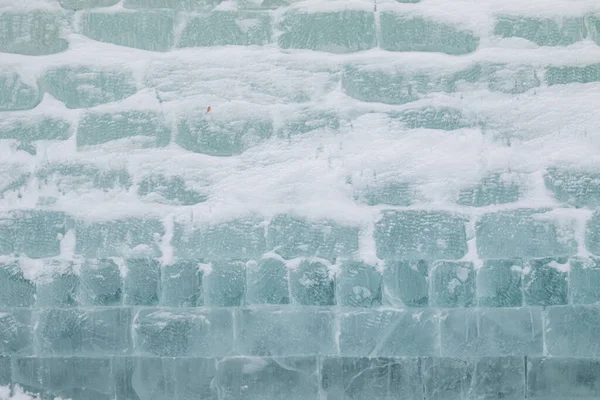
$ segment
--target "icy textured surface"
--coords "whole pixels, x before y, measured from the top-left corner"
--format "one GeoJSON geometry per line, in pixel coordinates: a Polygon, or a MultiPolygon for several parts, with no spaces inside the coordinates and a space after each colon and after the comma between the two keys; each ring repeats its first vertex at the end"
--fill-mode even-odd
{"type": "Polygon", "coordinates": [[[600,61],[600,19],[597,0],[0,0],[0,400],[317,400],[525,400],[597,400],[600,396],[600,61]]]}

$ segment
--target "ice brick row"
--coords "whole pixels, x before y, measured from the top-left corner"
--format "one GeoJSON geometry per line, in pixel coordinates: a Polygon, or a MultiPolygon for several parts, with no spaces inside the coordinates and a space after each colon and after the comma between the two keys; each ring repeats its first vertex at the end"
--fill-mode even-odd
{"type": "MultiPolygon", "coordinates": [[[[68,41],[64,38],[67,34],[73,15],[72,11],[84,10],[75,29],[93,40],[152,51],[166,51],[175,48],[233,45],[249,46],[276,43],[282,48],[304,49],[337,53],[349,53],[378,47],[391,51],[412,51],[439,52],[456,55],[471,53],[479,47],[480,38],[476,33],[455,23],[449,22],[418,12],[404,12],[384,7],[374,13],[372,2],[364,1],[328,10],[312,10],[301,7],[290,7],[276,13],[269,11],[270,7],[249,7],[242,2],[237,7],[215,8],[217,2],[175,1],[123,1],[124,10],[87,9],[94,5],[111,6],[114,0],[93,3],[88,1],[63,0],[62,4],[67,10],[51,10],[41,9],[28,12],[5,10],[0,13],[0,26],[3,32],[0,51],[28,55],[41,55],[58,53],[67,49],[68,41]],[[185,12],[183,22],[178,21],[177,11],[185,12]]],[[[516,38],[528,41],[540,46],[567,46],[588,38],[598,42],[600,19],[595,15],[587,15],[573,18],[557,16],[544,18],[515,15],[495,15],[492,34],[496,38],[516,38]]]]}
{"type": "MultiPolygon", "coordinates": [[[[383,63],[372,65],[360,61],[333,66],[330,70],[318,71],[320,75],[326,74],[331,84],[316,80],[320,76],[314,75],[311,84],[320,84],[323,90],[333,90],[340,74],[344,93],[363,101],[402,104],[414,101],[436,92],[453,93],[475,88],[510,94],[519,94],[544,85],[548,86],[575,83],[600,82],[600,64],[574,65],[548,65],[480,62],[462,63],[454,67],[437,69],[430,67],[416,69],[405,66],[383,63]]],[[[135,81],[132,71],[118,67],[103,67],[95,65],[58,65],[42,70],[35,81],[27,80],[15,69],[4,65],[0,70],[0,111],[12,111],[33,109],[41,102],[44,92],[64,103],[68,109],[92,107],[125,99],[135,94],[142,88],[157,88],[160,100],[163,96],[168,100],[171,92],[189,93],[189,79],[177,80],[177,74],[191,74],[182,72],[178,67],[167,63],[150,69],[139,83],[135,81]],[[170,79],[165,81],[165,73],[170,79]]],[[[400,115],[395,116],[409,126],[419,127],[419,121],[427,119],[425,115],[400,115]]],[[[200,86],[193,94],[212,89],[206,76],[192,76],[196,81],[192,88],[200,86]]],[[[446,119],[457,120],[451,123],[460,127],[466,123],[456,115],[446,115],[446,119]]],[[[265,95],[273,95],[263,82],[256,82],[260,90],[266,91],[265,95]]],[[[282,87],[277,91],[279,96],[287,89],[282,87]]],[[[225,67],[222,73],[227,75],[229,71],[225,67]]],[[[219,115],[211,114],[214,119],[219,119],[219,115]]],[[[301,79],[310,82],[304,74],[301,79]]],[[[303,110],[310,116],[311,110],[303,110]]],[[[239,82],[240,87],[244,87],[244,82],[239,82]]],[[[223,95],[217,91],[215,95],[223,95]]],[[[199,115],[191,115],[198,119],[199,115]]]]}
{"type": "MultiPolygon", "coordinates": [[[[340,224],[332,220],[311,220],[291,214],[278,214],[269,221],[259,217],[250,216],[218,224],[213,223],[200,225],[176,221],[170,241],[176,257],[183,259],[256,259],[271,250],[286,260],[302,257],[317,257],[333,263],[337,259],[359,258],[359,238],[361,230],[359,226],[340,224]]],[[[88,258],[124,257],[136,254],[153,257],[161,256],[160,244],[165,233],[163,222],[156,218],[128,218],[105,221],[76,220],[64,212],[41,210],[16,210],[0,214],[0,254],[23,254],[35,259],[59,256],[61,240],[68,231],[75,235],[75,253],[88,258]]],[[[586,224],[584,243],[576,243],[576,220],[562,216],[558,209],[534,209],[524,208],[485,213],[474,222],[477,252],[481,259],[496,259],[562,257],[576,255],[579,245],[585,245],[591,253],[599,256],[600,212],[592,213],[586,224]]],[[[374,238],[378,257],[385,260],[458,260],[468,254],[466,224],[470,220],[464,215],[452,212],[423,210],[383,210],[375,222],[374,238]]]]}
{"type": "Polygon", "coordinates": [[[114,306],[118,305],[186,307],[207,306],[228,307],[270,304],[312,306],[376,307],[413,308],[429,307],[440,308],[547,306],[574,304],[595,304],[600,302],[600,292],[597,288],[600,277],[600,260],[596,258],[548,258],[529,260],[487,260],[476,270],[473,263],[456,261],[387,261],[383,271],[359,261],[346,261],[333,265],[323,260],[302,259],[289,266],[279,258],[266,257],[258,260],[240,261],[181,260],[162,267],[159,261],[149,258],[111,259],[90,259],[77,264],[68,261],[48,260],[37,261],[3,262],[0,266],[0,307],[49,307],[114,306]],[[41,277],[27,275],[32,263],[44,273],[41,277]]]}
{"type": "Polygon", "coordinates": [[[488,308],[439,310],[431,309],[372,309],[356,310],[344,308],[311,307],[291,308],[272,306],[245,308],[135,308],[123,307],[60,309],[0,309],[0,355],[70,355],[91,356],[132,354],[163,357],[268,356],[333,355],[363,357],[445,356],[458,357],[509,356],[515,355],[591,358],[600,357],[600,340],[596,334],[600,326],[600,310],[598,306],[567,306],[504,308],[488,308]]]}
{"type": "Polygon", "coordinates": [[[385,399],[400,395],[405,399],[424,399],[441,400],[450,395],[463,399],[552,399],[567,400],[576,392],[579,399],[590,400],[599,397],[600,362],[596,359],[586,359],[529,357],[440,358],[282,357],[180,358],[132,357],[104,357],[90,358],[76,357],[54,358],[26,358],[0,359],[0,363],[7,371],[5,381],[50,398],[60,396],[64,398],[109,399],[153,399],[186,400],[195,398],[220,399],[259,398],[269,400],[284,397],[292,399],[347,398],[362,398],[385,399]]]}
{"type": "MultiPolygon", "coordinates": [[[[40,204],[48,205],[74,193],[79,195],[93,191],[98,191],[106,194],[134,190],[141,201],[177,205],[191,205],[201,203],[209,199],[212,189],[209,182],[197,174],[191,175],[155,172],[129,173],[126,164],[107,167],[88,162],[65,161],[41,163],[35,169],[17,164],[0,164],[0,175],[2,179],[0,186],[0,198],[16,197],[33,188],[41,193],[40,204]]],[[[532,189],[529,175],[520,173],[494,172],[487,174],[477,182],[467,182],[454,199],[457,205],[475,207],[515,203],[525,198],[532,189]]],[[[544,172],[544,185],[556,201],[563,205],[578,208],[597,208],[600,204],[600,173],[591,170],[551,167],[544,172]]],[[[418,185],[393,175],[363,182],[359,181],[352,183],[352,197],[357,204],[401,206],[409,206],[417,203],[422,196],[418,185]]],[[[52,120],[47,120],[47,126],[39,131],[46,133],[53,125],[52,120]]],[[[21,132],[33,132],[20,125],[21,132]]]]}

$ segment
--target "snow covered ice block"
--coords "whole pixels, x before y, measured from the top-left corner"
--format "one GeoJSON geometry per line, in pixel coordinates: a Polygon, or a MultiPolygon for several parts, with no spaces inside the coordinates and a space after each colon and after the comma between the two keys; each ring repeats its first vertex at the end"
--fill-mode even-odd
{"type": "Polygon", "coordinates": [[[583,17],[577,18],[573,17],[559,18],[542,18],[508,15],[501,15],[497,17],[494,29],[494,35],[506,38],[516,37],[525,39],[535,43],[540,46],[567,46],[582,40],[585,38],[586,34],[585,22],[583,17]]]}
{"type": "Polygon", "coordinates": [[[85,306],[115,306],[123,303],[123,282],[118,265],[111,259],[86,259],[81,266],[79,277],[80,283],[77,298],[80,303],[85,306]]]}
{"type": "Polygon", "coordinates": [[[375,266],[369,265],[359,261],[343,261],[341,265],[341,269],[336,280],[336,294],[337,298],[336,302],[339,306],[346,307],[361,307],[368,308],[380,306],[382,303],[382,276],[375,266]]]}
{"type": "Polygon", "coordinates": [[[59,0],[59,4],[65,9],[70,10],[75,10],[73,11],[92,8],[103,7],[109,7],[117,4],[121,0],[59,0]]]}
{"type": "Polygon", "coordinates": [[[509,174],[494,173],[490,173],[483,178],[479,184],[471,187],[465,188],[460,191],[457,203],[464,206],[481,207],[498,204],[505,204],[518,201],[522,194],[523,190],[517,180],[509,174]]]}
{"type": "Polygon", "coordinates": [[[396,118],[400,120],[407,129],[417,129],[422,128],[427,129],[454,130],[463,128],[473,126],[473,123],[469,122],[460,110],[452,108],[444,107],[437,108],[431,107],[425,107],[423,108],[406,110],[402,112],[389,114],[392,118],[396,118]]]}
{"type": "Polygon", "coordinates": [[[572,304],[600,304],[600,259],[594,257],[590,258],[577,257],[570,260],[569,289],[572,304]]]}
{"type": "Polygon", "coordinates": [[[328,266],[318,261],[302,260],[299,265],[290,270],[290,285],[292,297],[292,302],[304,306],[326,306],[335,304],[335,286],[333,277],[330,277],[328,266]]]}
{"type": "Polygon", "coordinates": [[[289,214],[277,214],[270,222],[267,232],[267,243],[269,248],[286,259],[291,259],[303,256],[308,257],[314,256],[331,261],[338,257],[351,258],[358,250],[358,240],[359,228],[351,226],[338,224],[332,221],[311,221],[307,219],[289,214]]]}
{"type": "Polygon", "coordinates": [[[160,306],[179,307],[193,307],[203,305],[204,301],[202,286],[202,280],[203,274],[200,267],[200,263],[192,260],[177,260],[173,264],[163,266],[161,273],[161,285],[160,298],[159,302],[160,306]]]}
{"type": "Polygon", "coordinates": [[[288,269],[284,262],[277,258],[266,257],[261,259],[257,262],[253,261],[248,262],[246,268],[246,279],[247,285],[245,302],[250,305],[267,304],[290,304],[290,297],[288,277],[288,269]]]}
{"type": "Polygon", "coordinates": [[[429,267],[428,263],[422,260],[416,260],[414,261],[386,261],[382,279],[383,293],[383,304],[389,306],[397,308],[408,307],[428,307],[429,303],[429,267]]]}
{"type": "Polygon", "coordinates": [[[440,52],[455,55],[467,54],[476,50],[479,44],[479,39],[474,33],[464,30],[459,27],[418,16],[411,16],[389,11],[385,11],[380,14],[381,33],[380,46],[383,50],[395,51],[440,52]]]}
{"type": "Polygon", "coordinates": [[[395,398],[409,400],[424,399],[420,358],[372,358],[330,357],[323,360],[321,384],[322,390],[327,399],[390,399],[395,398]]]}
{"type": "Polygon", "coordinates": [[[283,358],[273,357],[266,358],[248,357],[232,357],[221,360],[218,365],[218,371],[213,385],[225,394],[221,397],[225,400],[246,399],[258,399],[273,400],[278,399],[301,400],[318,398],[318,365],[316,357],[287,357],[283,358]]]}
{"type": "Polygon", "coordinates": [[[35,108],[40,102],[42,98],[41,93],[37,87],[27,84],[22,78],[18,72],[5,68],[0,68],[0,111],[6,111],[29,110],[35,108]]]}
{"type": "Polygon", "coordinates": [[[475,289],[475,271],[473,263],[469,262],[436,261],[431,266],[430,276],[431,282],[431,290],[430,305],[434,307],[471,307],[476,306],[475,289]]]}
{"type": "Polygon", "coordinates": [[[241,355],[262,356],[294,356],[317,355],[335,355],[334,321],[335,315],[332,311],[325,308],[307,307],[298,307],[290,308],[284,307],[263,307],[241,310],[237,324],[239,331],[236,344],[236,353],[241,355]]]}
{"type": "Polygon", "coordinates": [[[219,260],[230,259],[236,259],[245,260],[259,258],[266,250],[264,220],[257,217],[246,217],[232,220],[227,222],[206,224],[200,227],[177,223],[175,225],[172,242],[176,256],[180,259],[186,259],[201,260],[206,258],[219,260]]]}
{"type": "Polygon", "coordinates": [[[97,308],[95,309],[44,309],[36,313],[35,337],[36,349],[37,354],[62,356],[69,355],[87,356],[120,355],[127,354],[131,351],[130,330],[132,319],[132,313],[130,308],[97,308]]]}
{"type": "Polygon", "coordinates": [[[485,260],[482,267],[477,270],[476,287],[478,305],[481,307],[519,307],[523,305],[523,295],[522,280],[523,268],[521,260],[485,260]]]}
{"type": "Polygon", "coordinates": [[[159,244],[164,231],[163,225],[159,220],[151,218],[126,218],[116,220],[91,222],[79,221],[76,225],[76,253],[86,258],[126,257],[136,253],[157,257],[161,255],[159,244]]]}
{"type": "Polygon", "coordinates": [[[595,255],[600,255],[600,211],[596,211],[588,222],[586,228],[585,239],[585,243],[588,250],[595,255]]]}
{"type": "Polygon", "coordinates": [[[447,259],[458,259],[464,256],[467,251],[465,223],[467,219],[462,216],[448,212],[384,210],[376,223],[374,236],[377,247],[377,257],[388,260],[399,260],[422,259],[426,260],[447,259]]]}
{"type": "Polygon", "coordinates": [[[569,399],[576,399],[592,400],[600,397],[600,360],[596,359],[552,358],[540,358],[536,357],[527,359],[527,398],[536,400],[569,399]]]}
{"type": "Polygon", "coordinates": [[[41,90],[48,93],[65,104],[67,108],[86,108],[127,98],[137,92],[137,88],[132,73],[126,70],[96,68],[87,66],[70,66],[66,65],[49,69],[43,74],[38,83],[41,90]]]}
{"type": "Polygon", "coordinates": [[[229,307],[241,306],[244,301],[246,278],[245,263],[241,261],[214,261],[209,264],[208,270],[203,275],[202,284],[203,286],[204,302],[206,306],[229,307]]]}
{"type": "Polygon", "coordinates": [[[123,285],[124,289],[124,304],[135,306],[154,306],[158,304],[160,287],[160,277],[161,267],[159,261],[149,258],[126,259],[126,267],[127,271],[125,276],[123,285]]]}
{"type": "Polygon", "coordinates": [[[371,206],[375,205],[384,204],[398,206],[408,206],[412,204],[416,195],[416,189],[408,183],[404,182],[374,182],[373,184],[369,184],[364,187],[357,188],[354,194],[354,199],[360,202],[365,203],[371,206]]]}
{"type": "Polygon", "coordinates": [[[528,356],[541,355],[543,350],[542,316],[541,308],[527,307],[529,308],[493,308],[471,309],[452,309],[445,312],[441,319],[441,351],[443,356],[458,357],[505,356],[511,355],[528,356]]]}
{"type": "Polygon", "coordinates": [[[131,9],[146,9],[161,8],[188,11],[200,11],[212,9],[220,4],[224,0],[123,0],[123,7],[131,9]]]}
{"type": "Polygon", "coordinates": [[[284,115],[286,120],[283,127],[277,131],[277,136],[290,139],[295,136],[304,134],[315,131],[326,131],[337,132],[340,128],[340,117],[335,111],[325,110],[316,110],[312,108],[303,108],[292,113],[284,115]]]}
{"type": "Polygon", "coordinates": [[[11,115],[5,115],[0,122],[0,139],[15,139],[26,142],[41,140],[67,140],[72,134],[71,124],[67,121],[59,117],[55,117],[44,115],[28,115],[19,113],[11,115]]]}
{"type": "Polygon", "coordinates": [[[0,261],[0,308],[21,307],[32,307],[35,301],[36,290],[34,282],[25,278],[18,261],[7,261],[9,262],[0,261]]]}
{"type": "Polygon", "coordinates": [[[262,115],[256,115],[245,118],[234,117],[230,114],[213,116],[211,112],[211,115],[189,115],[179,121],[175,141],[181,147],[192,152],[216,156],[230,156],[242,153],[246,150],[259,144],[273,135],[273,124],[270,119],[262,115]]]}
{"type": "Polygon", "coordinates": [[[65,51],[68,47],[68,42],[61,37],[61,29],[62,25],[66,25],[65,16],[60,13],[42,10],[33,10],[29,12],[0,11],[0,52],[8,53],[12,53],[35,56],[53,54],[65,51]]]}
{"type": "Polygon", "coordinates": [[[187,187],[186,183],[182,177],[176,176],[167,176],[160,174],[145,176],[139,183],[137,193],[143,200],[166,204],[179,205],[192,205],[207,201],[207,196],[194,189],[187,187]]]}
{"type": "Polygon", "coordinates": [[[584,207],[589,207],[591,208],[600,206],[600,174],[597,173],[559,168],[552,167],[548,169],[544,177],[544,181],[547,188],[552,191],[556,199],[562,202],[579,208],[584,207]]]}
{"type": "Polygon", "coordinates": [[[568,303],[569,270],[570,266],[567,258],[545,258],[543,259],[529,260],[523,263],[523,288],[524,304],[529,305],[549,306],[556,305],[563,305],[568,303]]]}
{"type": "Polygon", "coordinates": [[[173,46],[175,17],[172,11],[165,10],[133,11],[111,12],[95,11],[89,12],[82,18],[81,33],[94,40],[118,45],[152,51],[167,51],[173,46]]]}
{"type": "Polygon", "coordinates": [[[377,43],[375,21],[375,14],[371,11],[352,9],[341,10],[336,12],[311,12],[299,9],[292,9],[285,13],[277,23],[277,28],[280,32],[278,39],[279,46],[285,49],[303,49],[336,53],[351,53],[370,49],[375,47],[377,43]]]}
{"type": "Polygon", "coordinates": [[[433,310],[424,309],[420,310],[382,310],[369,309],[340,313],[339,347],[341,356],[361,357],[365,356],[374,357],[440,356],[440,350],[438,345],[439,337],[438,320],[433,310]]]}
{"type": "Polygon", "coordinates": [[[234,325],[232,311],[222,308],[196,308],[192,309],[140,309],[134,320],[133,326],[134,350],[137,355],[152,355],[164,357],[217,357],[226,356],[233,353],[234,347],[234,325]]]}
{"type": "Polygon", "coordinates": [[[549,66],[546,70],[546,83],[551,86],[554,85],[576,83],[583,83],[581,84],[596,82],[600,82],[600,64],[592,64],[584,66],[549,66]]]}
{"type": "Polygon", "coordinates": [[[40,278],[37,283],[36,306],[40,308],[55,307],[65,308],[70,307],[74,307],[79,305],[78,293],[79,283],[79,276],[74,273],[72,263],[68,261],[56,259],[44,260],[42,266],[43,270],[49,275],[40,278]]]}
{"type": "Polygon", "coordinates": [[[575,306],[548,307],[546,310],[545,321],[545,330],[546,344],[548,355],[556,357],[576,357],[583,358],[600,357],[600,337],[597,332],[600,330],[600,307],[596,306],[586,306],[578,305],[575,306]]]}
{"type": "Polygon", "coordinates": [[[19,385],[29,392],[41,394],[43,399],[54,399],[55,397],[76,399],[105,400],[113,399],[114,389],[111,377],[111,359],[106,357],[25,357],[23,358],[14,358],[12,380],[14,385],[19,385]]]}
{"type": "Polygon", "coordinates": [[[491,400],[495,399],[522,400],[525,396],[525,365],[523,357],[499,357],[457,358],[428,358],[423,360],[422,366],[425,394],[423,398],[439,400],[462,399],[474,399],[491,400]]]}
{"type": "Polygon", "coordinates": [[[33,327],[31,312],[25,309],[20,309],[4,310],[0,309],[0,355],[29,355],[33,354],[33,337],[32,333],[33,327]]]}
{"type": "Polygon", "coordinates": [[[9,214],[4,216],[0,215],[0,250],[0,254],[8,254],[12,253],[23,254],[31,258],[44,258],[58,256],[60,253],[60,242],[71,223],[70,217],[63,212],[55,211],[29,210],[19,210],[10,212],[9,214]]]}
{"type": "Polygon", "coordinates": [[[176,46],[181,48],[192,47],[201,47],[235,45],[245,46],[258,45],[265,45],[271,41],[271,19],[269,14],[262,12],[214,11],[208,13],[191,16],[187,22],[180,35],[176,46]]]}
{"type": "Polygon", "coordinates": [[[562,225],[552,217],[544,215],[550,210],[542,209],[516,209],[485,214],[476,223],[477,248],[480,258],[489,259],[530,258],[573,255],[576,251],[577,244],[573,237],[572,227],[562,225]]]}
{"type": "Polygon", "coordinates": [[[165,122],[162,114],[154,111],[134,110],[129,111],[115,112],[105,112],[91,111],[86,113],[80,120],[77,132],[77,146],[80,148],[84,146],[103,144],[112,141],[122,139],[129,139],[137,141],[144,147],[162,147],[167,145],[170,141],[171,131],[165,122]]]}
{"type": "Polygon", "coordinates": [[[200,398],[212,399],[216,394],[216,389],[211,384],[216,377],[218,360],[210,358],[185,357],[181,358],[137,357],[121,357],[112,359],[116,400],[146,399],[165,400],[190,400],[200,398]]]}
{"type": "Polygon", "coordinates": [[[35,174],[40,188],[49,187],[55,188],[60,194],[65,195],[93,190],[101,190],[105,192],[113,190],[127,190],[132,184],[131,177],[125,169],[104,169],[92,164],[60,162],[42,164],[36,169],[35,174]]]}

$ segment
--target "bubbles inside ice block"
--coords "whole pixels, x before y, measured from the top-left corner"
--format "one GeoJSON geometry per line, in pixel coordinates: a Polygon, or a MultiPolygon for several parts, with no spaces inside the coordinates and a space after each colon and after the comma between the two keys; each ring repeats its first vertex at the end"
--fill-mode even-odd
{"type": "Polygon", "coordinates": [[[571,170],[560,168],[549,168],[544,177],[545,184],[548,189],[552,191],[557,200],[578,207],[595,207],[600,205],[600,174],[583,171],[571,170]]]}
{"type": "Polygon", "coordinates": [[[546,80],[549,86],[550,85],[577,83],[587,83],[600,81],[600,64],[591,64],[584,66],[549,66],[546,71],[546,80]]]}
{"type": "Polygon", "coordinates": [[[600,309],[597,307],[583,306],[565,306],[561,307],[553,307],[548,309],[545,319],[545,332],[547,352],[549,356],[564,357],[596,358],[600,356],[600,338],[593,333],[600,329],[600,309]]]}
{"type": "Polygon", "coordinates": [[[72,133],[71,124],[67,121],[59,117],[48,116],[44,115],[31,116],[26,119],[24,115],[16,114],[12,117],[6,116],[3,121],[0,121],[0,139],[15,139],[27,142],[42,140],[64,140],[70,137],[72,133]]]}
{"type": "Polygon", "coordinates": [[[476,305],[475,292],[475,272],[473,263],[467,262],[434,262],[431,268],[430,275],[432,291],[430,300],[430,304],[435,307],[471,307],[476,305]]]}
{"type": "Polygon", "coordinates": [[[523,282],[523,292],[525,304],[530,305],[539,306],[562,305],[567,304],[568,300],[569,271],[570,267],[567,258],[546,258],[541,259],[526,261],[523,268],[524,275],[523,282]]]}
{"type": "Polygon", "coordinates": [[[600,259],[596,258],[586,258],[578,257],[570,259],[569,291],[571,298],[572,304],[593,304],[600,303],[600,259]]]}

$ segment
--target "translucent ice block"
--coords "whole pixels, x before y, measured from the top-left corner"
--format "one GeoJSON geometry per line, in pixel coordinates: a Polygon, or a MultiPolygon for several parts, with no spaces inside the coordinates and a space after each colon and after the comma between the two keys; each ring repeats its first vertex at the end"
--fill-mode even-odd
{"type": "Polygon", "coordinates": [[[167,51],[172,47],[174,38],[174,29],[175,19],[173,13],[164,10],[156,11],[116,12],[89,12],[82,19],[81,31],[85,36],[98,41],[153,51],[167,51]]]}
{"type": "Polygon", "coordinates": [[[61,27],[66,24],[64,16],[59,13],[42,10],[36,10],[29,12],[14,12],[6,11],[0,12],[0,52],[21,54],[28,55],[43,55],[59,53],[67,49],[68,45],[67,41],[61,37],[61,27]]]}
{"type": "Polygon", "coordinates": [[[479,38],[472,33],[461,28],[421,17],[409,16],[393,12],[385,11],[380,14],[381,34],[381,40],[380,45],[383,49],[393,51],[414,51],[439,52],[456,55],[466,54],[475,51],[479,44],[479,38]]]}
{"type": "Polygon", "coordinates": [[[62,102],[69,108],[86,108],[123,99],[136,93],[137,89],[131,72],[124,70],[98,69],[86,66],[61,66],[46,71],[40,80],[39,85],[42,90],[49,93],[62,102]]]}
{"type": "Polygon", "coordinates": [[[348,53],[371,49],[376,45],[375,17],[373,12],[350,9],[336,12],[307,12],[303,10],[293,10],[285,14],[276,27],[282,32],[278,38],[278,44],[284,49],[305,49],[335,53],[348,53]]]}
{"type": "Polygon", "coordinates": [[[385,210],[381,215],[375,227],[374,237],[377,245],[377,254],[380,258],[389,259],[457,259],[463,257],[467,250],[466,241],[465,221],[464,217],[455,214],[444,212],[416,211],[399,211],[385,210]]]}

